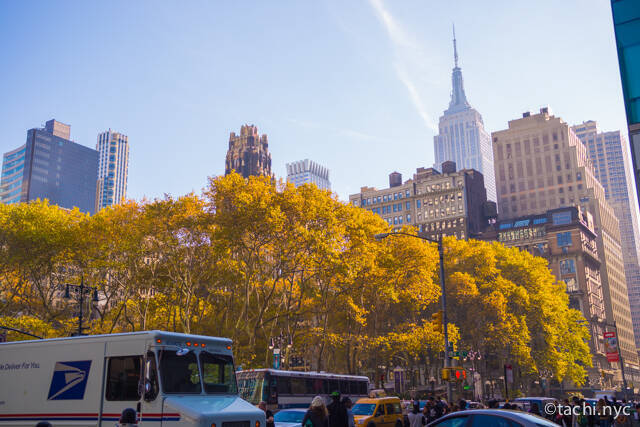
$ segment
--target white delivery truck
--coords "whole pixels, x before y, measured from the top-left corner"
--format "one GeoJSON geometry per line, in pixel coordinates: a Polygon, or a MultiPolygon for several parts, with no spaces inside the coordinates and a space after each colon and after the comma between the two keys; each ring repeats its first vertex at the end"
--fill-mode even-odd
{"type": "Polygon", "coordinates": [[[265,427],[265,413],[240,398],[238,392],[230,339],[156,331],[139,332],[0,343],[0,426],[34,426],[41,421],[49,421],[54,427],[73,426],[114,426],[125,408],[136,409],[140,426],[265,427]]]}

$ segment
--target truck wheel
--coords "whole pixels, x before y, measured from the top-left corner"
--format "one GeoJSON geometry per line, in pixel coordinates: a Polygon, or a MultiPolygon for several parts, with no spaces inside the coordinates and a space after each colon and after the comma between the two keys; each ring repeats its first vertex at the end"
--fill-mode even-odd
{"type": "Polygon", "coordinates": [[[402,422],[399,420],[397,420],[395,426],[396,427],[404,427],[402,422]]]}
{"type": "Polygon", "coordinates": [[[369,427],[376,427],[374,423],[372,422],[371,422],[366,426],[369,427]]]}

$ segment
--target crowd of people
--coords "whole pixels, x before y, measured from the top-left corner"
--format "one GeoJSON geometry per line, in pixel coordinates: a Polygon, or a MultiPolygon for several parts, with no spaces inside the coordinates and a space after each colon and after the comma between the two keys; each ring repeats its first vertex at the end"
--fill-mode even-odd
{"type": "MultiPolygon", "coordinates": [[[[486,405],[475,403],[474,409],[485,408],[524,411],[543,417],[563,427],[640,427],[640,404],[629,403],[624,400],[618,401],[614,398],[610,401],[606,396],[597,401],[595,405],[583,399],[576,397],[562,401],[552,408],[540,408],[537,403],[532,403],[528,409],[520,403],[508,402],[502,403],[497,400],[489,400],[486,405]],[[625,406],[630,409],[624,411],[625,406]]],[[[322,396],[316,396],[313,400],[302,421],[302,427],[355,427],[354,415],[351,411],[352,403],[349,397],[342,397],[338,391],[331,393],[331,401],[327,406],[322,396]]],[[[449,413],[471,409],[468,401],[462,399],[456,402],[448,403],[443,396],[430,396],[421,410],[419,401],[410,402],[404,427],[423,427],[449,413]]],[[[266,412],[267,420],[267,427],[275,427],[273,420],[273,414],[267,409],[265,404],[261,401],[260,408],[266,412]]]]}

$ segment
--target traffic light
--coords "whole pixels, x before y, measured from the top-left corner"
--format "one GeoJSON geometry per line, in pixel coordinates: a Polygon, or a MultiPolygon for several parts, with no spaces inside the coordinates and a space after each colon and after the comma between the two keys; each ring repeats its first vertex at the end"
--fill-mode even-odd
{"type": "Polygon", "coordinates": [[[442,380],[447,381],[451,380],[451,369],[449,368],[443,368],[441,372],[441,374],[442,380]]]}
{"type": "Polygon", "coordinates": [[[434,330],[437,331],[442,332],[443,330],[443,314],[442,310],[439,310],[431,315],[432,318],[434,330]]]}
{"type": "Polygon", "coordinates": [[[466,370],[460,367],[455,367],[457,368],[452,368],[453,372],[453,379],[456,381],[462,381],[466,380],[467,376],[466,374],[466,370]]]}

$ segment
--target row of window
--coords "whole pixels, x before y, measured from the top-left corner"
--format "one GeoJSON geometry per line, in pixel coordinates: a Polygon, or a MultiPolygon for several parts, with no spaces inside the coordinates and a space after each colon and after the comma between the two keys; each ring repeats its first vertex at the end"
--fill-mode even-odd
{"type": "MultiPolygon", "coordinates": [[[[371,198],[362,198],[362,206],[373,205],[371,204],[381,203],[394,200],[402,199],[403,197],[403,192],[395,192],[397,193],[388,194],[371,198]]],[[[411,195],[410,190],[405,190],[404,197],[410,197],[411,195]]],[[[353,205],[357,206],[357,202],[355,199],[353,205]]]]}
{"type": "MultiPolygon", "coordinates": [[[[395,216],[393,217],[385,218],[385,221],[390,225],[402,225],[403,223],[403,216],[395,216]]],[[[411,215],[407,213],[406,218],[406,223],[411,223],[411,215]]]]}

